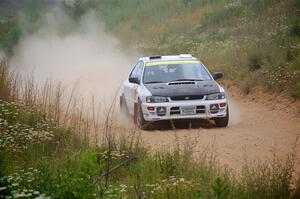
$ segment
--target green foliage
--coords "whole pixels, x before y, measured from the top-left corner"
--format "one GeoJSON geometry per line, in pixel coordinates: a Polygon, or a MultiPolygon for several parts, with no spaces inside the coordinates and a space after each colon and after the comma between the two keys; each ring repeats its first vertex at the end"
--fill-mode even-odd
{"type": "Polygon", "coordinates": [[[12,96],[12,84],[10,78],[10,74],[9,70],[8,65],[5,60],[0,60],[0,100],[10,100],[12,96]]]}
{"type": "Polygon", "coordinates": [[[224,199],[228,198],[229,192],[228,185],[225,181],[224,183],[220,177],[217,177],[214,182],[213,186],[214,196],[215,194],[214,198],[219,199],[224,199]]]}
{"type": "Polygon", "coordinates": [[[291,33],[292,31],[292,35],[300,37],[300,24],[298,23],[296,23],[292,28],[291,33]]]}
{"type": "Polygon", "coordinates": [[[293,0],[293,3],[295,7],[299,9],[300,7],[300,0],[293,0]]]}
{"type": "Polygon", "coordinates": [[[18,25],[16,20],[9,20],[11,21],[4,22],[0,22],[0,48],[5,50],[6,52],[11,53],[14,46],[19,40],[21,36],[21,30],[19,26],[18,25]]]}
{"type": "Polygon", "coordinates": [[[4,16],[0,16],[0,50],[5,51],[8,56],[13,55],[13,49],[20,39],[25,33],[31,33],[35,31],[41,24],[41,20],[45,13],[45,12],[50,4],[48,5],[47,1],[26,0],[26,1],[15,2],[13,1],[9,1],[2,3],[6,5],[4,5],[4,16]],[[5,15],[6,11],[8,13],[5,15]]]}
{"type": "Polygon", "coordinates": [[[257,54],[253,55],[249,58],[249,66],[248,66],[250,71],[255,71],[261,68],[262,66],[262,58],[257,54]]]}
{"type": "Polygon", "coordinates": [[[253,0],[241,0],[242,4],[243,4],[251,8],[251,10],[255,11],[262,12],[267,8],[273,4],[277,3],[280,1],[278,0],[260,0],[253,2],[253,0]]]}
{"type": "Polygon", "coordinates": [[[38,188],[39,188],[39,179],[42,174],[36,169],[30,168],[26,170],[23,169],[11,174],[7,176],[0,176],[0,187],[1,185],[0,193],[3,198],[28,198],[45,197],[45,194],[41,193],[38,188]]]}
{"type": "Polygon", "coordinates": [[[294,161],[292,156],[289,156],[285,162],[281,162],[275,157],[271,164],[271,170],[265,163],[259,162],[253,164],[248,162],[245,164],[241,174],[240,184],[236,187],[239,191],[237,196],[241,198],[252,196],[254,198],[293,198],[296,193],[297,187],[300,185],[296,185],[295,189],[291,190],[290,184],[292,179],[293,171],[294,161]]]}
{"type": "Polygon", "coordinates": [[[224,24],[229,21],[231,18],[236,17],[237,17],[242,14],[242,7],[238,4],[230,4],[226,7],[221,7],[220,9],[211,11],[205,15],[204,19],[200,20],[204,27],[209,25],[214,26],[226,25],[224,24]]]}
{"type": "Polygon", "coordinates": [[[85,1],[76,1],[76,3],[71,6],[66,4],[67,9],[76,16],[79,16],[91,9],[93,9],[100,13],[106,23],[107,27],[111,29],[118,27],[119,24],[130,20],[132,23],[131,30],[136,31],[142,31],[144,26],[145,27],[150,24],[158,23],[175,16],[186,11],[191,10],[196,7],[211,3],[217,2],[218,1],[204,0],[164,0],[166,1],[154,0],[150,1],[144,0],[130,0],[126,1],[112,0],[105,0],[101,1],[93,0],[89,0],[85,1]]]}
{"type": "Polygon", "coordinates": [[[55,162],[47,161],[43,163],[43,176],[40,180],[40,186],[44,192],[50,195],[55,198],[93,198],[95,195],[97,190],[93,184],[94,177],[102,172],[103,168],[103,165],[99,165],[97,161],[97,150],[87,150],[76,154],[65,157],[64,161],[55,160],[55,162]]]}
{"type": "Polygon", "coordinates": [[[0,101],[0,155],[8,161],[2,164],[3,171],[12,172],[20,166],[24,168],[34,167],[40,162],[36,161],[41,158],[46,158],[58,157],[66,153],[70,150],[75,150],[82,147],[85,144],[69,131],[65,129],[59,128],[54,124],[50,124],[48,120],[46,120],[42,114],[33,108],[12,102],[0,101]],[[9,164],[10,160],[19,164],[9,164]]]}

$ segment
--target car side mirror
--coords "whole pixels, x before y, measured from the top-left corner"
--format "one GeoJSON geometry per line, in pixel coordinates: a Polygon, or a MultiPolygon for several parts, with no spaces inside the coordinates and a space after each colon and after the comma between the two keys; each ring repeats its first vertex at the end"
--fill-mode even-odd
{"type": "Polygon", "coordinates": [[[136,84],[140,84],[139,78],[137,77],[129,77],[129,82],[132,83],[136,84]]]}
{"type": "Polygon", "coordinates": [[[213,76],[214,80],[215,80],[219,79],[223,77],[223,73],[221,72],[216,72],[212,74],[214,75],[213,76]]]}

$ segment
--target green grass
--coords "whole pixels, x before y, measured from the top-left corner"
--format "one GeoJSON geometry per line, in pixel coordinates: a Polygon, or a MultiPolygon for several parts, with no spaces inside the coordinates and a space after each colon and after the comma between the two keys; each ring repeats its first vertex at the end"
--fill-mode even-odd
{"type": "MultiPolygon", "coordinates": [[[[104,186],[104,178],[97,181],[94,180],[106,171],[106,164],[102,162],[102,158],[101,153],[103,149],[95,148],[84,150],[68,155],[63,159],[48,161],[40,161],[41,165],[39,166],[34,174],[30,174],[34,169],[29,169],[9,175],[20,178],[18,185],[14,186],[6,185],[14,190],[32,189],[51,197],[56,198],[164,198],[298,198],[299,183],[295,186],[291,186],[293,167],[293,163],[291,159],[284,163],[276,162],[271,165],[261,163],[250,165],[246,164],[240,175],[242,176],[237,176],[224,168],[220,167],[206,152],[199,160],[192,159],[190,155],[186,155],[185,151],[177,149],[169,152],[158,152],[154,156],[145,151],[140,154],[137,160],[130,163],[119,168],[110,174],[109,182],[107,187],[104,186]],[[28,171],[33,181],[28,183],[23,182],[28,179],[28,171]]],[[[124,157],[115,156],[112,164],[116,165],[124,160],[124,157]]],[[[115,154],[120,151],[114,150],[115,154]]]]}
{"type": "Polygon", "coordinates": [[[21,35],[21,31],[19,26],[17,25],[17,21],[15,20],[10,20],[6,22],[0,22],[0,48],[8,53],[12,53],[12,48],[16,45],[19,40],[21,35]]]}
{"type": "Polygon", "coordinates": [[[7,196],[29,198],[41,197],[62,198],[184,198],[292,198],[298,198],[300,186],[299,176],[294,173],[295,156],[292,152],[285,161],[277,159],[275,153],[273,161],[251,163],[246,161],[239,174],[219,164],[212,146],[200,151],[196,159],[193,155],[193,144],[187,139],[183,146],[178,146],[166,151],[150,152],[139,139],[139,133],[133,130],[129,136],[116,137],[113,132],[107,128],[107,139],[102,145],[89,147],[74,131],[56,126],[34,109],[14,102],[2,101],[0,103],[0,139],[1,143],[0,152],[0,192],[3,197],[7,196]]]}

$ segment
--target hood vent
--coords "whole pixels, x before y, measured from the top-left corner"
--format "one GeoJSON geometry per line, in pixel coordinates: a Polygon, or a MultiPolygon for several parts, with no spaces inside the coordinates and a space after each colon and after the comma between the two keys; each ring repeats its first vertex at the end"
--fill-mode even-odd
{"type": "Polygon", "coordinates": [[[193,81],[188,82],[190,81],[185,81],[181,82],[171,82],[167,84],[170,85],[186,85],[197,84],[193,81]]]}

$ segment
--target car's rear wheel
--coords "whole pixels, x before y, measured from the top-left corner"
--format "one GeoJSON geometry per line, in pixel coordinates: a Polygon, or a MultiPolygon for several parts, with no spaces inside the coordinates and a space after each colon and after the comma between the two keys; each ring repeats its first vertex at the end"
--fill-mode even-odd
{"type": "Polygon", "coordinates": [[[149,122],[147,122],[144,118],[142,110],[141,103],[139,102],[140,103],[136,103],[134,109],[135,109],[134,114],[134,121],[135,123],[140,129],[145,130],[150,130],[150,126],[149,122]]]}
{"type": "Polygon", "coordinates": [[[229,118],[229,112],[228,105],[226,111],[226,116],[224,117],[220,117],[214,118],[215,123],[217,127],[224,127],[228,126],[229,118]]]}

